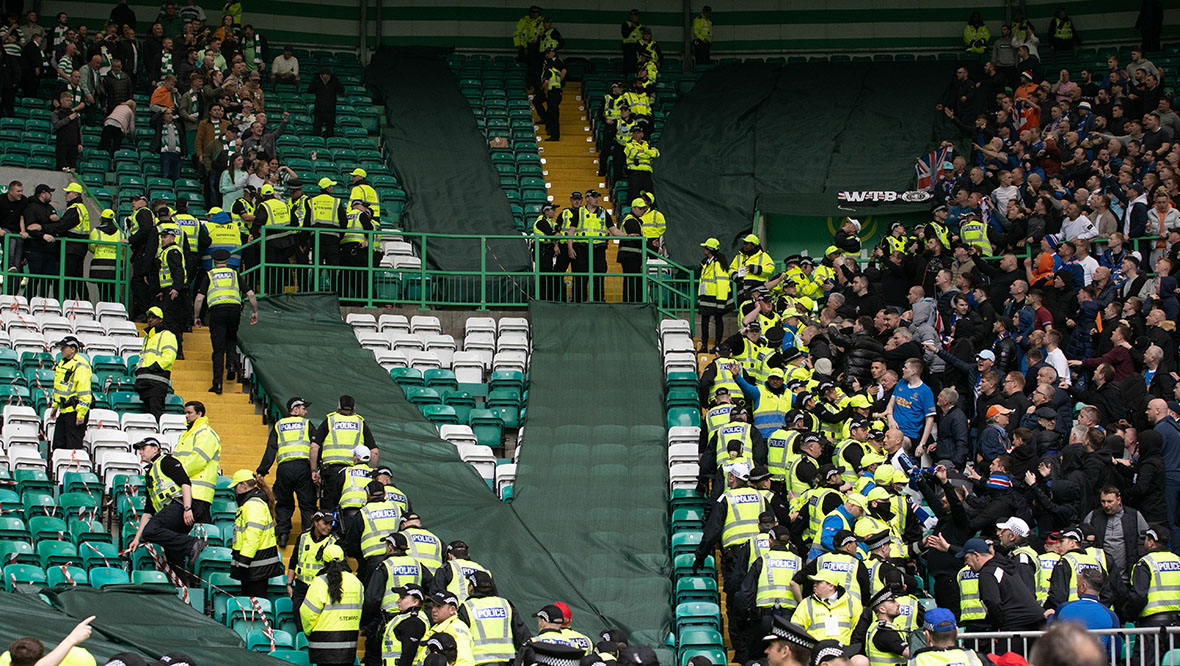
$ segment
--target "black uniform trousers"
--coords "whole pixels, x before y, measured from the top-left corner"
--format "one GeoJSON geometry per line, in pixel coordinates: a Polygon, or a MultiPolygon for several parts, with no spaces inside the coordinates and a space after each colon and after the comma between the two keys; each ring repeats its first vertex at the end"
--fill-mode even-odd
{"type": "Polygon", "coordinates": [[[213,388],[222,388],[223,370],[227,365],[231,372],[236,372],[237,364],[236,347],[238,330],[241,318],[241,304],[224,304],[209,308],[209,331],[212,347],[213,388]],[[225,357],[229,354],[228,363],[225,357]]]}
{"type": "MultiPolygon", "coordinates": [[[[739,556],[747,552],[743,549],[731,547],[722,549],[720,567],[723,589],[729,599],[733,599],[740,588],[746,571],[746,562],[739,556]]],[[[741,659],[743,664],[749,658],[747,645],[748,623],[745,611],[739,608],[737,603],[729,603],[727,607],[728,624],[730,637],[735,653],[735,659],[741,659]]]]}
{"type": "Polygon", "coordinates": [[[154,416],[157,420],[164,411],[165,400],[169,392],[169,384],[151,379],[137,378],[135,384],[135,388],[144,404],[146,412],[154,416]]]}
{"type": "Polygon", "coordinates": [[[320,510],[330,514],[337,509],[342,491],[343,472],[346,465],[322,465],[320,471],[321,480],[320,487],[321,492],[319,502],[320,510]]]}
{"type": "MultiPolygon", "coordinates": [[[[308,591],[308,585],[296,579],[293,583],[291,597],[293,610],[301,607],[308,591]]],[[[298,631],[303,631],[301,616],[300,612],[295,612],[295,621],[298,631]]]]}
{"type": "MultiPolygon", "coordinates": [[[[1164,653],[1168,652],[1170,647],[1168,642],[1171,635],[1160,633],[1161,634],[1141,635],[1135,638],[1131,660],[1130,664],[1157,664],[1164,653]]],[[[1163,612],[1139,618],[1134,622],[1136,627],[1162,627],[1175,626],[1180,620],[1180,613],[1172,612],[1163,612]]]]}
{"type": "Polygon", "coordinates": [[[287,236],[277,239],[267,241],[264,248],[264,257],[267,267],[266,272],[266,283],[265,294],[281,294],[290,282],[292,269],[284,266],[290,264],[297,248],[292,237],[287,236]]]}
{"type": "Polygon", "coordinates": [[[693,40],[693,46],[695,63],[699,65],[708,65],[710,58],[711,46],[711,42],[700,40],[693,40]]]}
{"type": "MultiPolygon", "coordinates": [[[[624,274],[623,281],[623,289],[622,302],[643,302],[643,280],[642,273],[644,261],[642,251],[638,248],[631,250],[620,246],[617,258],[624,274]]],[[[630,241],[622,241],[626,243],[630,241]]]]}
{"type": "MultiPolygon", "coordinates": [[[[62,449],[83,449],[89,414],[83,420],[82,424],[77,424],[76,411],[60,412],[56,422],[50,452],[62,449]]],[[[51,467],[48,473],[52,474],[53,471],[51,467]]],[[[50,461],[53,455],[49,455],[50,461]]]]}
{"type": "Polygon", "coordinates": [[[189,315],[191,304],[186,306],[187,296],[187,290],[184,285],[175,285],[162,291],[156,296],[164,314],[164,328],[173,333],[177,341],[177,359],[183,359],[183,337],[185,330],[191,323],[189,315]],[[173,299],[170,294],[172,289],[177,290],[177,296],[173,299]]]}
{"type": "Polygon", "coordinates": [[[560,104],[562,100],[562,91],[560,87],[534,95],[534,105],[540,120],[545,126],[550,139],[557,141],[560,137],[560,104]]]}
{"type": "Polygon", "coordinates": [[[176,567],[184,568],[186,559],[193,545],[198,540],[188,534],[192,527],[185,524],[183,516],[183,508],[180,502],[172,502],[150,518],[143,531],[142,536],[143,541],[157,545],[163,548],[169,563],[176,567]]]}
{"type": "Polygon", "coordinates": [[[340,243],[340,254],[341,264],[352,269],[344,271],[341,294],[343,298],[362,299],[366,296],[365,286],[369,279],[368,275],[362,270],[357,270],[367,267],[369,248],[358,242],[340,243]]]}
{"type": "Polygon", "coordinates": [[[130,285],[131,297],[131,305],[130,316],[133,321],[138,321],[142,319],[147,310],[152,304],[153,291],[146,275],[133,275],[130,285]]]}
{"type": "Polygon", "coordinates": [[[593,244],[592,249],[588,248],[588,243],[575,241],[573,244],[576,256],[573,260],[574,284],[574,302],[604,301],[604,277],[607,271],[606,248],[606,241],[593,244]],[[593,265],[593,295],[587,293],[590,285],[590,277],[581,274],[589,273],[593,265]]]}
{"type": "Polygon", "coordinates": [[[541,244],[537,251],[538,261],[538,273],[540,274],[539,299],[548,301],[559,300],[560,287],[562,278],[556,274],[555,265],[556,252],[552,243],[548,242],[536,241],[541,244]]]}
{"type": "Polygon", "coordinates": [[[628,169],[627,173],[628,187],[628,200],[640,197],[642,192],[654,192],[654,187],[652,177],[652,171],[646,170],[628,169]]]}
{"type": "Polygon", "coordinates": [[[574,262],[570,258],[566,244],[563,242],[558,244],[554,257],[553,272],[557,275],[556,282],[557,290],[554,295],[555,300],[562,302],[566,302],[564,275],[574,262]]]}
{"type": "Polygon", "coordinates": [[[291,519],[297,502],[300,512],[302,529],[311,527],[311,517],[316,511],[315,485],[312,481],[308,459],[297,459],[281,462],[276,469],[276,480],[274,484],[276,535],[281,544],[292,531],[291,519]]]}

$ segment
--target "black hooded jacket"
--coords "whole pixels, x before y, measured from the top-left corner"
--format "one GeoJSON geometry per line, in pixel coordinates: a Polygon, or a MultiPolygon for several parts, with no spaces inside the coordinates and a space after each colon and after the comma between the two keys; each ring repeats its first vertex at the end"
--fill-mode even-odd
{"type": "Polygon", "coordinates": [[[1146,430],[1139,433],[1138,463],[1132,468],[1115,464],[1115,470],[1123,482],[1123,499],[1126,504],[1140,511],[1148,523],[1165,523],[1167,516],[1165,497],[1165,477],[1166,471],[1162,453],[1162,436],[1153,430],[1146,430]]]}

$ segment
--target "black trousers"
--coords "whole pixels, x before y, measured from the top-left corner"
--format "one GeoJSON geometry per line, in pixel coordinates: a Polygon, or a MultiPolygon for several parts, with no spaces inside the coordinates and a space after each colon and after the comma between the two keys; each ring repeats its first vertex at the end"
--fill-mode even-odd
{"type": "Polygon", "coordinates": [[[164,407],[165,399],[169,392],[169,386],[165,383],[149,379],[141,379],[136,379],[135,388],[145,406],[145,411],[154,416],[158,420],[160,415],[164,412],[164,407]]]}
{"type": "Polygon", "coordinates": [[[320,471],[321,480],[320,487],[321,492],[319,502],[320,510],[330,514],[337,509],[342,491],[342,476],[345,465],[322,465],[320,471]]]}
{"type": "Polygon", "coordinates": [[[561,277],[554,274],[555,258],[556,254],[552,243],[542,243],[538,253],[538,272],[541,276],[540,281],[538,299],[549,301],[557,300],[560,292],[561,277]]]}
{"type": "Polygon", "coordinates": [[[241,582],[241,586],[242,596],[265,598],[266,596],[268,582],[266,578],[262,579],[241,582]]]}
{"type": "Polygon", "coordinates": [[[56,169],[61,170],[65,168],[76,169],[78,164],[79,152],[77,144],[65,144],[58,142],[55,147],[56,169]]]}
{"type": "Polygon", "coordinates": [[[313,135],[318,136],[330,137],[333,136],[336,119],[335,112],[324,112],[316,110],[313,117],[313,135]]]}
{"type": "MultiPolygon", "coordinates": [[[[363,529],[363,520],[359,508],[339,508],[338,527],[341,533],[342,539],[341,545],[346,555],[361,561],[361,540],[363,529]]],[[[358,573],[363,573],[363,566],[358,566],[358,573]]]]}
{"type": "Polygon", "coordinates": [[[60,449],[84,449],[84,437],[87,428],[89,413],[83,420],[82,424],[77,424],[75,411],[59,413],[56,423],[50,452],[60,449]]]}
{"type": "Polygon", "coordinates": [[[363,299],[366,295],[365,285],[369,282],[369,275],[362,269],[368,266],[369,249],[358,242],[350,242],[340,244],[340,264],[352,269],[344,271],[341,280],[342,298],[363,299]]]}
{"type": "Polygon", "coordinates": [[[194,523],[213,524],[211,513],[211,502],[196,499],[192,499],[192,504],[194,523]]]}
{"type": "Polygon", "coordinates": [[[693,46],[695,63],[699,65],[708,64],[710,59],[711,43],[703,40],[693,40],[693,46]]]}
{"type": "Polygon", "coordinates": [[[593,245],[593,249],[588,248],[589,243],[581,242],[574,242],[574,248],[576,256],[572,265],[574,273],[589,273],[592,261],[594,275],[593,280],[593,293],[591,297],[587,290],[590,285],[590,278],[585,275],[574,277],[574,302],[604,301],[604,277],[607,271],[606,250],[606,242],[601,242],[593,245]]]}
{"type": "Polygon", "coordinates": [[[545,126],[550,139],[557,140],[560,136],[560,104],[562,100],[562,90],[558,88],[534,95],[534,106],[541,121],[545,126]]]}
{"type": "Polygon", "coordinates": [[[635,42],[626,42],[622,44],[623,67],[623,72],[635,72],[637,67],[637,61],[639,44],[635,42]]]}
{"type": "MultiPolygon", "coordinates": [[[[631,251],[620,246],[618,254],[618,260],[624,274],[622,302],[643,302],[643,279],[642,275],[643,265],[643,256],[639,250],[631,251]]],[[[623,240],[624,244],[628,242],[623,240]]]]}
{"type": "Polygon", "coordinates": [[[654,187],[652,177],[652,171],[642,170],[630,169],[627,172],[628,186],[628,202],[640,196],[642,192],[654,192],[654,187]]]}
{"type": "MultiPolygon", "coordinates": [[[[308,586],[296,579],[292,585],[292,591],[291,596],[293,609],[299,609],[302,605],[308,590],[308,586]]],[[[303,631],[301,615],[297,610],[294,614],[296,626],[299,631],[303,631]]]]}
{"type": "MultiPolygon", "coordinates": [[[[1134,642],[1131,664],[1157,664],[1161,656],[1173,646],[1168,642],[1172,635],[1162,634],[1143,635],[1137,636],[1134,642]]],[[[1134,624],[1138,627],[1162,627],[1173,626],[1180,621],[1180,613],[1170,612],[1165,612],[1138,618],[1134,624]]]]}
{"type": "Polygon", "coordinates": [[[89,275],[92,280],[110,280],[111,282],[97,282],[96,285],[101,300],[108,301],[121,300],[118,298],[117,287],[113,282],[116,277],[116,266],[114,260],[106,259],[92,259],[91,262],[89,275]]]}
{"type": "Polygon", "coordinates": [[[236,371],[236,352],[237,334],[241,317],[241,305],[219,305],[209,309],[209,331],[212,347],[212,353],[213,387],[220,388],[223,382],[223,369],[227,365],[226,358],[228,352],[229,358],[228,365],[231,371],[236,371]]]}
{"type": "Polygon", "coordinates": [[[295,252],[296,248],[293,240],[288,237],[266,242],[264,258],[267,265],[266,274],[266,294],[278,294],[283,293],[284,289],[291,281],[292,269],[288,267],[295,252]]]}
{"type": "Polygon", "coordinates": [[[709,345],[710,338],[709,333],[711,320],[714,324],[715,333],[713,338],[714,342],[714,346],[720,344],[724,339],[724,310],[706,306],[698,305],[698,310],[700,314],[701,327],[702,351],[708,351],[713,348],[709,345]]]}
{"type": "Polygon", "coordinates": [[[153,294],[146,276],[134,276],[130,282],[131,300],[131,305],[130,316],[132,320],[137,320],[141,319],[151,305],[153,294]]]}
{"type": "Polygon", "coordinates": [[[153,515],[143,530],[142,537],[143,541],[157,545],[163,548],[169,563],[185,569],[185,561],[196,539],[188,534],[192,527],[185,524],[183,517],[183,508],[179,502],[173,502],[160,511],[153,515]]]}
{"type": "Polygon", "coordinates": [[[275,511],[276,526],[275,533],[281,543],[292,530],[291,519],[297,502],[300,510],[302,529],[311,527],[311,517],[316,510],[315,484],[312,482],[308,459],[286,461],[277,465],[274,491],[276,500],[275,511]]]}
{"type": "Polygon", "coordinates": [[[124,136],[123,130],[119,127],[111,125],[104,125],[100,136],[99,149],[105,150],[113,157],[115,152],[120,150],[124,136]]]}

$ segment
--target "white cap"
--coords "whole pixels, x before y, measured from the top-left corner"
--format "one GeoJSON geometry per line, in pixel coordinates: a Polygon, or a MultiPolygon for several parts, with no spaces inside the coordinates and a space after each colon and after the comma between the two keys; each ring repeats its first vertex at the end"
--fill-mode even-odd
{"type": "Polygon", "coordinates": [[[1027,537],[1030,533],[1030,529],[1028,525],[1024,520],[1017,517],[1011,517],[1006,520],[997,524],[997,529],[1008,529],[1018,537],[1023,538],[1027,537]]]}
{"type": "Polygon", "coordinates": [[[367,462],[371,457],[371,453],[369,449],[363,445],[359,444],[351,452],[353,456],[363,462],[367,462]]]}
{"type": "Polygon", "coordinates": [[[849,217],[845,219],[852,224],[858,233],[862,230],[862,225],[860,221],[854,218],[849,217]]]}

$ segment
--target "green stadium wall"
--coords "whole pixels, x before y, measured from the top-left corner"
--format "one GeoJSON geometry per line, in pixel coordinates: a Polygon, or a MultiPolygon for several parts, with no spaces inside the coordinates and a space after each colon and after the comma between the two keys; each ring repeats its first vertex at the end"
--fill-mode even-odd
{"type": "MultiPolygon", "coordinates": [[[[980,10],[995,37],[1004,16],[1003,3],[982,6],[967,0],[819,0],[806,5],[788,0],[737,0],[714,3],[714,53],[817,51],[884,51],[900,49],[954,49],[962,47],[962,29],[971,11],[980,10]]],[[[510,49],[513,29],[529,1],[451,0],[393,0],[381,3],[381,45],[415,45],[472,49],[510,49]]],[[[619,50],[619,25],[632,7],[640,8],[644,20],[668,53],[680,52],[685,19],[682,0],[554,0],[539,2],[567,40],[567,52],[619,50]]],[[[244,0],[244,20],[256,26],[274,46],[287,42],[338,48],[355,48],[359,42],[362,9],[358,0],[342,0],[322,3],[279,0],[244,0]]],[[[1043,32],[1057,5],[1066,7],[1086,42],[1134,40],[1139,2],[1113,3],[1103,0],[1032,0],[1026,3],[1029,18],[1043,32]]],[[[45,6],[46,13],[64,11],[97,27],[106,18],[113,4],[110,0],[73,0],[45,6]]],[[[1164,39],[1180,34],[1180,8],[1167,2],[1164,39]]],[[[161,5],[131,2],[144,32],[161,5]]],[[[369,0],[366,13],[370,46],[376,43],[377,0],[369,0]]],[[[220,3],[199,2],[206,10],[211,26],[220,16],[220,3]]],[[[707,0],[692,0],[693,15],[707,0]]]]}

